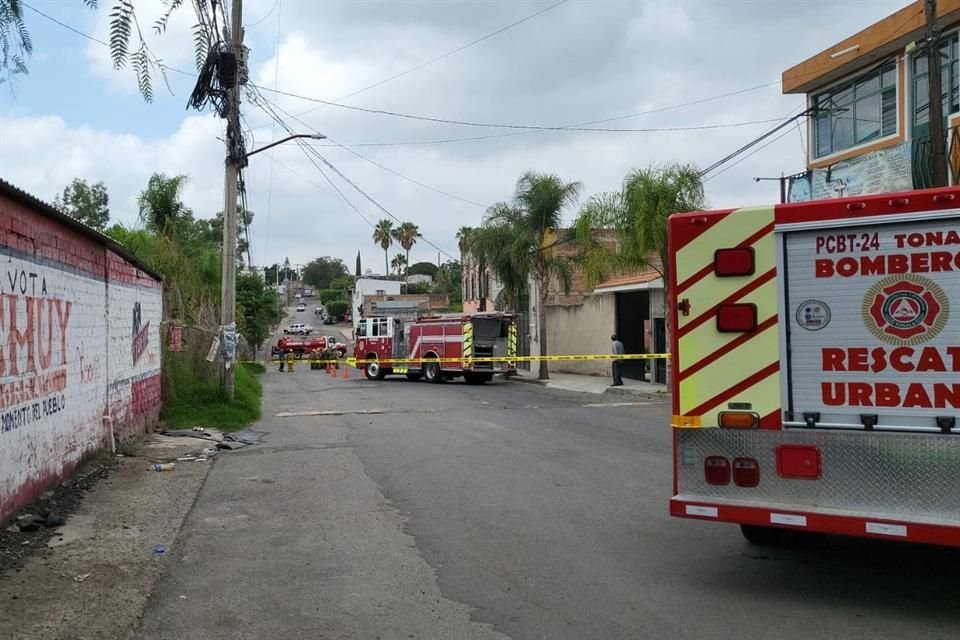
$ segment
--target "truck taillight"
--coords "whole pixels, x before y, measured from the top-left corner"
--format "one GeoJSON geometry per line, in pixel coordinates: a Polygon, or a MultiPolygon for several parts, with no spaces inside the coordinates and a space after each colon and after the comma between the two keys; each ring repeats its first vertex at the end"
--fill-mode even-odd
{"type": "Polygon", "coordinates": [[[705,477],[707,483],[713,485],[725,485],[729,484],[731,476],[730,462],[726,457],[720,456],[710,456],[705,459],[704,465],[705,477]]]}
{"type": "Polygon", "coordinates": [[[717,277],[730,277],[752,275],[755,271],[755,253],[753,247],[739,247],[735,248],[717,249],[714,254],[714,272],[717,277]]]}
{"type": "Polygon", "coordinates": [[[757,306],[752,303],[735,303],[733,304],[724,304],[717,307],[716,314],[716,327],[719,332],[751,332],[755,330],[757,326],[757,306]]]}
{"type": "Polygon", "coordinates": [[[736,485],[742,487],[755,487],[759,485],[760,477],[760,470],[758,462],[754,459],[750,458],[735,458],[733,462],[733,480],[736,485]]]}

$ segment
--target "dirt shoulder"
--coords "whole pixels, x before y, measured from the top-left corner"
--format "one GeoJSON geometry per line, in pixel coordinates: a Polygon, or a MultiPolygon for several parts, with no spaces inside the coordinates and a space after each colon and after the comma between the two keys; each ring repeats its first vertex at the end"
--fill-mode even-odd
{"type": "Polygon", "coordinates": [[[136,629],[150,591],[164,569],[166,557],[175,546],[177,534],[216,458],[198,461],[178,461],[174,472],[149,471],[150,464],[198,453],[212,443],[194,438],[151,438],[123,457],[106,456],[92,461],[66,485],[51,492],[25,511],[36,514],[47,510],[54,515],[67,515],[66,526],[27,533],[18,531],[14,520],[0,534],[0,638],[116,639],[131,637],[136,629]]]}

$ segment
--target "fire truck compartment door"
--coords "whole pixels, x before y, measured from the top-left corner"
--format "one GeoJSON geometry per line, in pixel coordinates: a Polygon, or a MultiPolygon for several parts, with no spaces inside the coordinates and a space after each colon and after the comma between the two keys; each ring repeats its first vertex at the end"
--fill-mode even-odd
{"type": "MultiPolygon", "coordinates": [[[[865,223],[848,221],[823,228],[782,230],[780,246],[784,271],[781,275],[781,362],[786,363],[782,398],[787,426],[940,432],[946,420],[960,416],[960,212],[956,211],[898,216],[890,222],[874,217],[865,223]]],[[[952,432],[960,436],[960,423],[952,432]]]]}

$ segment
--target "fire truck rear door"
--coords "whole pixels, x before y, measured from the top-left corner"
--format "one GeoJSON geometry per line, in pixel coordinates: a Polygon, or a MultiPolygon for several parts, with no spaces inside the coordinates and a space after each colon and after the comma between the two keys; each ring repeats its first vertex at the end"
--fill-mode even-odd
{"type": "Polygon", "coordinates": [[[787,368],[781,379],[786,426],[914,431],[940,431],[944,421],[960,415],[960,210],[814,223],[801,223],[778,229],[781,272],[781,360],[787,368]]]}

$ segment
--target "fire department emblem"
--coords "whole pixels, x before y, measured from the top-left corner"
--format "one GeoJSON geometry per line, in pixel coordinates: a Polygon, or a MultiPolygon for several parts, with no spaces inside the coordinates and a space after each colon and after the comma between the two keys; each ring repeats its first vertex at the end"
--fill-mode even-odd
{"type": "Polygon", "coordinates": [[[918,344],[934,338],[946,326],[949,315],[949,302],[941,287],[929,279],[913,274],[884,277],[871,287],[864,298],[862,311],[865,324],[874,336],[886,343],[905,346],[918,344]]]}

